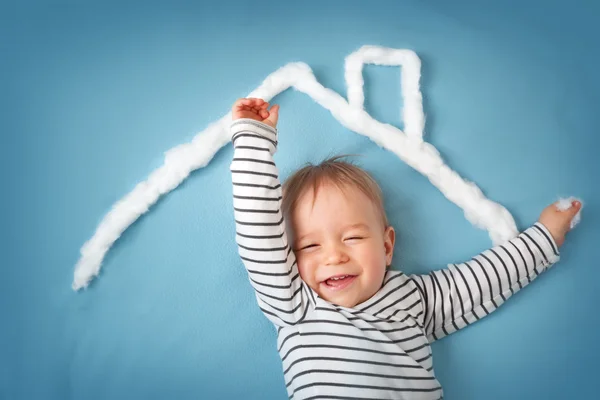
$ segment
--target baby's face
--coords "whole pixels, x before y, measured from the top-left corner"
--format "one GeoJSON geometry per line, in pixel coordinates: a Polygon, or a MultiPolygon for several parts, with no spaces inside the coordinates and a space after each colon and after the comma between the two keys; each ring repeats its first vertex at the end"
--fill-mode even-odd
{"type": "Polygon", "coordinates": [[[351,308],[373,296],[381,287],[387,266],[391,264],[394,241],[394,230],[390,227],[386,228],[372,201],[360,189],[348,187],[343,191],[332,184],[323,184],[319,189],[313,206],[314,193],[311,188],[299,199],[291,217],[295,251],[300,277],[322,298],[332,303],[351,308]]]}

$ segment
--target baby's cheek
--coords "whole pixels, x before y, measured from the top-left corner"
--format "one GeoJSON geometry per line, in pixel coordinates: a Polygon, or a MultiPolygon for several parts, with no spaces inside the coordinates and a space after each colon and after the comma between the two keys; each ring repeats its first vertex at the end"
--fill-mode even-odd
{"type": "Polygon", "coordinates": [[[297,257],[297,261],[298,271],[301,279],[312,287],[314,286],[314,273],[315,273],[314,269],[308,261],[303,257],[297,257]]]}
{"type": "Polygon", "coordinates": [[[370,268],[369,274],[373,285],[377,286],[381,284],[385,275],[386,271],[386,263],[385,256],[375,256],[370,260],[369,264],[370,268]]]}

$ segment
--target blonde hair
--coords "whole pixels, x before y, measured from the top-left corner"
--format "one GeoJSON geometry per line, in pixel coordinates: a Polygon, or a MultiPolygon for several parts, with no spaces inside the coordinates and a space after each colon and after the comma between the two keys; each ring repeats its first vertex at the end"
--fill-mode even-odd
{"type": "Polygon", "coordinates": [[[290,216],[296,206],[298,201],[306,192],[311,187],[313,191],[313,204],[320,187],[326,183],[331,183],[338,187],[342,191],[350,187],[357,188],[367,196],[373,203],[378,213],[385,228],[389,226],[388,220],[385,212],[382,193],[381,189],[375,180],[364,170],[348,161],[341,160],[348,155],[338,155],[325,160],[320,163],[315,165],[310,163],[295,172],[287,179],[283,185],[282,207],[285,216],[290,216]]]}

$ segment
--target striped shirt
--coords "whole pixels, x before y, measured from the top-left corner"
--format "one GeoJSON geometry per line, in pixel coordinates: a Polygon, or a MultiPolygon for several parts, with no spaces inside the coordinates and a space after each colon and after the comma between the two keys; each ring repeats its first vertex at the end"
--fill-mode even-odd
{"type": "Polygon", "coordinates": [[[509,242],[486,251],[466,262],[424,275],[407,275],[398,271],[387,271],[380,290],[371,298],[351,308],[335,305],[319,297],[299,276],[295,256],[289,243],[281,210],[282,190],[273,158],[277,145],[277,131],[265,124],[249,119],[238,119],[231,124],[234,157],[231,166],[237,242],[240,256],[246,268],[260,308],[266,317],[276,325],[278,334],[277,347],[283,364],[284,376],[289,398],[302,399],[440,399],[444,394],[433,370],[430,342],[460,329],[486,316],[558,260],[558,248],[544,225],[537,223],[509,242]]]}

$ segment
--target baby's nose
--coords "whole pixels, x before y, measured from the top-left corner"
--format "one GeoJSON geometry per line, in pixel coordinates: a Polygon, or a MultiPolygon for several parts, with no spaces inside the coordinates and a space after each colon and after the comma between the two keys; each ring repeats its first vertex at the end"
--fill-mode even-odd
{"type": "Polygon", "coordinates": [[[326,259],[326,265],[332,265],[341,264],[347,262],[349,258],[348,254],[339,246],[332,246],[327,250],[326,259]]]}

